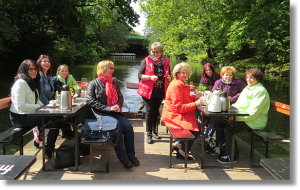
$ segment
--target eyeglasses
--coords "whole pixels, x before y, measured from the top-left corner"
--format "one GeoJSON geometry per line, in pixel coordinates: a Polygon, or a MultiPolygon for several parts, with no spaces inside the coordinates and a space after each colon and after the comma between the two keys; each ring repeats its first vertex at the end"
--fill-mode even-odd
{"type": "Polygon", "coordinates": [[[108,67],[108,69],[114,70],[114,67],[108,67]]]}
{"type": "Polygon", "coordinates": [[[36,72],[37,70],[37,68],[29,68],[28,71],[32,72],[36,72]]]}
{"type": "Polygon", "coordinates": [[[184,72],[180,72],[181,75],[188,75],[188,73],[184,72]]]}
{"type": "Polygon", "coordinates": [[[152,51],[152,54],[160,54],[162,52],[160,51],[152,51]]]}

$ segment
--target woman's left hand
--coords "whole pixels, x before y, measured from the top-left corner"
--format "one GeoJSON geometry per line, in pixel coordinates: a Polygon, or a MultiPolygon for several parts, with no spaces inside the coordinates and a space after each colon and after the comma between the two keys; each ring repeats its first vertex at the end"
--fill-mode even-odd
{"type": "Polygon", "coordinates": [[[119,105],[115,105],[111,107],[111,111],[118,112],[120,112],[120,108],[119,105]]]}

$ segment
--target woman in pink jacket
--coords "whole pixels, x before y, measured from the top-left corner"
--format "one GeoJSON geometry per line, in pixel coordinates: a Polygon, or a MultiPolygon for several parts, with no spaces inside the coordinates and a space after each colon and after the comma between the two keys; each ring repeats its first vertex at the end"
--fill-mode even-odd
{"type": "MultiPolygon", "coordinates": [[[[185,129],[189,130],[195,136],[195,140],[200,134],[200,130],[201,124],[196,121],[196,117],[194,111],[199,104],[200,106],[200,98],[202,94],[200,93],[190,96],[190,87],[184,82],[189,78],[190,78],[192,73],[191,68],[188,63],[183,62],[178,64],[174,68],[173,73],[174,80],[170,84],[167,90],[162,116],[162,122],[167,126],[172,128],[185,129]]],[[[194,140],[192,141],[188,141],[188,150],[184,150],[184,144],[176,142],[173,149],[177,151],[176,158],[184,159],[185,151],[189,151],[193,144],[194,140]]],[[[192,157],[188,157],[188,160],[192,160],[192,157]]]]}

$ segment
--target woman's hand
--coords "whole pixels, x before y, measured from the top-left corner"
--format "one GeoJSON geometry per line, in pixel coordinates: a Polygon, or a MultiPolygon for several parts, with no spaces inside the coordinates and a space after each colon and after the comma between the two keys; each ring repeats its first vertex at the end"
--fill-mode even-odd
{"type": "Polygon", "coordinates": [[[198,99],[204,95],[199,91],[198,91],[196,95],[196,99],[198,99]]]}
{"type": "Polygon", "coordinates": [[[232,102],[234,102],[235,101],[233,97],[231,97],[230,100],[232,102]]]}
{"type": "Polygon", "coordinates": [[[117,105],[115,105],[111,107],[111,111],[118,112],[120,112],[120,108],[119,105],[115,104],[117,105]]]}
{"type": "Polygon", "coordinates": [[[195,101],[196,106],[200,106],[201,104],[201,102],[199,98],[197,101],[195,101]]]}
{"type": "Polygon", "coordinates": [[[158,80],[158,77],[155,75],[151,76],[150,75],[150,79],[154,82],[158,80]]]}
{"type": "Polygon", "coordinates": [[[229,123],[232,123],[233,121],[233,117],[229,117],[228,120],[229,123]]]}
{"type": "Polygon", "coordinates": [[[167,82],[171,81],[171,76],[169,75],[166,77],[167,81],[167,82]]]}

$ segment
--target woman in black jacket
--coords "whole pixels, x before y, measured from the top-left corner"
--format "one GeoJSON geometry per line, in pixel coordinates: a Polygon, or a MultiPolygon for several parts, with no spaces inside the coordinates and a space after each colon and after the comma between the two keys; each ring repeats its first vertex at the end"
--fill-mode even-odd
{"type": "Polygon", "coordinates": [[[206,86],[207,86],[207,90],[212,90],[213,87],[216,80],[220,79],[220,75],[216,72],[212,64],[211,63],[207,63],[204,65],[202,77],[200,81],[200,84],[206,86]]]}
{"type": "Polygon", "coordinates": [[[120,113],[123,103],[123,96],[121,93],[120,88],[117,82],[111,78],[114,71],[114,63],[108,60],[104,60],[99,62],[97,66],[97,77],[88,84],[87,91],[87,96],[88,104],[91,108],[93,117],[98,119],[102,116],[110,116],[118,120],[119,125],[120,123],[119,133],[124,135],[118,135],[119,139],[118,144],[114,147],[116,154],[118,158],[125,168],[130,168],[134,165],[135,166],[139,166],[139,162],[135,156],[134,139],[134,133],[133,128],[130,122],[120,113]]]}

